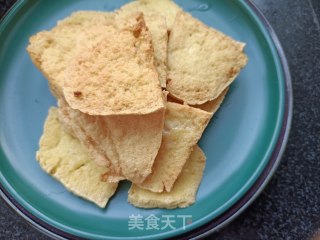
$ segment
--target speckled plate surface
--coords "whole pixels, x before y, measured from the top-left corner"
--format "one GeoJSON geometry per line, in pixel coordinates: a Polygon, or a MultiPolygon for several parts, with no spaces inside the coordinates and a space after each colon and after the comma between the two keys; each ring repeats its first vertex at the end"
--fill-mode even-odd
{"type": "Polygon", "coordinates": [[[207,24],[218,29],[240,41],[247,43],[246,52],[249,57],[249,63],[232,86],[223,105],[209,125],[199,144],[207,155],[207,164],[203,180],[198,191],[197,202],[189,208],[172,210],[152,209],[146,210],[135,208],[127,203],[127,191],[130,183],[122,184],[106,209],[100,209],[92,204],[74,196],[61,185],[41,170],[35,159],[35,154],[48,108],[56,103],[49,91],[46,80],[33,65],[25,50],[30,36],[41,30],[52,28],[57,21],[78,10],[96,10],[109,11],[122,5],[127,1],[95,0],[54,1],[46,0],[39,1],[26,0],[17,2],[0,24],[0,172],[0,183],[1,195],[15,210],[36,227],[47,234],[56,238],[125,239],[143,239],[197,237],[206,235],[225,225],[246,208],[261,191],[278,165],[286,143],[291,121],[292,98],[290,76],[284,55],[277,39],[272,30],[255,7],[249,1],[219,0],[204,0],[176,1],[186,10],[207,24]],[[150,226],[150,216],[156,217],[156,225],[150,226]],[[134,218],[142,220],[137,228],[134,224],[134,218]],[[168,217],[172,224],[166,226],[168,217]]]}

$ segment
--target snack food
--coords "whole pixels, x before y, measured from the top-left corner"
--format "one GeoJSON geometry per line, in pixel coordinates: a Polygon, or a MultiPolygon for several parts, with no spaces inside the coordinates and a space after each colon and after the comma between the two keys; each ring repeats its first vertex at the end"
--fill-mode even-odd
{"type": "MultiPolygon", "coordinates": [[[[52,93],[58,98],[63,96],[62,90],[65,79],[65,71],[71,59],[73,58],[77,51],[78,39],[81,38],[89,37],[90,33],[89,28],[102,28],[111,25],[114,20],[115,14],[111,13],[88,11],[81,11],[75,13],[63,20],[58,22],[57,26],[50,31],[43,31],[36,34],[30,38],[30,42],[27,48],[27,50],[32,61],[35,65],[43,74],[49,82],[52,93]]],[[[81,41],[81,44],[91,44],[89,43],[95,39],[91,37],[90,41],[81,41]]]]}
{"type": "Polygon", "coordinates": [[[124,5],[120,9],[120,11],[129,12],[133,13],[134,12],[142,12],[146,15],[151,14],[149,13],[154,13],[165,17],[167,25],[168,30],[170,31],[175,20],[177,13],[182,10],[178,5],[173,2],[175,1],[167,0],[136,0],[124,5]]]}
{"type": "MultiPolygon", "coordinates": [[[[142,182],[151,172],[152,165],[161,143],[164,114],[164,100],[154,64],[151,37],[144,23],[143,16],[139,13],[126,16],[117,15],[113,13],[89,12],[82,11],[74,14],[62,21],[52,30],[38,33],[30,39],[30,44],[27,49],[33,61],[49,80],[52,91],[59,101],[60,111],[60,119],[66,129],[87,147],[93,159],[100,165],[108,167],[108,180],[114,183],[125,178],[137,183],[142,182]],[[103,73],[97,69],[93,72],[91,77],[81,73],[78,77],[69,77],[68,72],[73,70],[69,63],[73,62],[77,67],[79,54],[91,55],[94,48],[96,52],[105,49],[116,51],[114,55],[101,52],[99,62],[95,57],[93,63],[95,68],[101,63],[108,68],[103,73]],[[123,39],[126,46],[121,45],[119,41],[114,41],[113,45],[104,48],[102,43],[105,43],[107,37],[123,39]],[[119,129],[117,125],[113,123],[117,116],[112,117],[115,113],[129,115],[121,118],[122,124],[128,127],[119,129]],[[90,105],[90,115],[78,110],[85,110],[82,104],[84,102],[90,105]],[[135,151],[131,151],[130,159],[127,153],[130,149],[130,142],[135,142],[135,151]],[[87,100],[86,93],[81,84],[90,89],[87,100]],[[107,106],[111,106],[107,113],[102,111],[107,106]],[[71,106],[67,102],[68,98],[74,104],[71,106]],[[120,144],[118,138],[127,140],[120,144]],[[134,164],[123,164],[126,160],[134,164]],[[80,103],[80,107],[76,108],[75,103],[80,103]],[[119,90],[128,91],[128,95],[119,90]],[[148,140],[148,149],[144,146],[148,140]],[[98,87],[93,91],[90,87],[98,87]],[[72,100],[68,97],[68,89],[72,100]],[[121,68],[116,66],[121,66],[122,71],[116,72],[121,68]],[[109,93],[117,95],[110,97],[109,93]],[[136,75],[139,77],[134,78],[130,76],[136,75]],[[133,55],[129,55],[128,48],[133,55]],[[80,86],[81,92],[76,88],[80,86]],[[120,56],[123,61],[118,61],[120,56]],[[112,87],[117,87],[108,92],[112,87]],[[137,173],[137,168],[142,170],[137,173]],[[114,67],[110,66],[113,61],[114,67]]],[[[83,71],[87,72],[86,68],[79,67],[83,71]]],[[[78,75],[77,71],[72,73],[78,75]]]]}
{"type": "Polygon", "coordinates": [[[121,14],[128,15],[137,12],[143,12],[145,19],[146,24],[150,31],[152,36],[152,40],[154,48],[155,54],[155,61],[158,73],[159,73],[159,80],[163,88],[167,87],[166,86],[167,76],[167,54],[168,36],[168,32],[171,28],[175,18],[177,12],[182,9],[172,1],[168,0],[160,0],[156,1],[152,0],[140,0],[134,1],[124,5],[117,11],[121,14]]]}
{"type": "Polygon", "coordinates": [[[183,169],[181,174],[175,183],[171,192],[167,192],[157,193],[142,189],[137,186],[133,184],[129,191],[128,197],[128,201],[135,206],[142,208],[164,208],[171,209],[179,207],[180,208],[184,208],[189,206],[195,202],[196,194],[203,175],[203,173],[205,166],[205,156],[201,149],[196,145],[193,151],[186,163],[183,169]]]}
{"type": "Polygon", "coordinates": [[[205,25],[184,11],[171,0],[138,0],[125,5],[113,12],[79,11],[61,21],[52,30],[41,32],[30,38],[30,43],[27,49],[33,62],[48,80],[50,88],[58,103],[58,108],[51,108],[44,127],[44,131],[36,157],[43,169],[58,180],[69,190],[101,207],[105,207],[109,199],[115,192],[119,181],[128,180],[132,182],[128,197],[129,203],[142,208],[184,208],[194,203],[205,165],[205,155],[197,144],[209,122],[222,103],[231,83],[247,62],[247,58],[243,52],[244,44],[236,41],[220,32],[205,25]]]}
{"type": "MultiPolygon", "coordinates": [[[[152,38],[152,43],[154,50],[154,59],[158,74],[161,87],[166,88],[167,70],[167,46],[168,40],[167,25],[166,18],[162,15],[158,14],[151,10],[146,9],[144,12],[143,10],[145,22],[151,34],[152,38]]],[[[136,8],[130,7],[132,3],[129,3],[116,12],[123,16],[129,16],[137,12],[141,11],[136,8]]]]}
{"type": "Polygon", "coordinates": [[[161,192],[165,191],[170,192],[176,180],[180,174],[195,145],[196,145],[213,114],[185,105],[167,102],[167,107],[165,123],[161,146],[155,161],[152,174],[146,178],[146,180],[142,183],[137,185],[141,188],[149,190],[153,192],[161,192]]]}
{"type": "MultiPolygon", "coordinates": [[[[200,105],[191,105],[191,107],[197,108],[214,114],[219,108],[224,100],[227,93],[228,93],[229,89],[230,88],[226,88],[215,100],[212,100],[200,105]]],[[[184,104],[179,100],[170,96],[168,96],[167,99],[170,102],[178,103],[180,104],[184,104]]]]}
{"type": "Polygon", "coordinates": [[[151,35],[145,24],[143,14],[136,14],[125,18],[125,24],[110,29],[104,33],[101,40],[89,47],[79,47],[78,51],[74,57],[69,63],[66,70],[66,80],[63,87],[63,94],[70,107],[90,115],[100,116],[121,115],[141,115],[155,112],[165,108],[161,89],[154,61],[154,53],[152,45],[151,35]]]}
{"type": "Polygon", "coordinates": [[[215,99],[200,105],[193,105],[193,107],[201,109],[208,112],[215,113],[219,108],[224,100],[226,95],[228,92],[229,88],[227,88],[215,99]]]}
{"type": "Polygon", "coordinates": [[[51,175],[64,185],[67,189],[77,195],[94,203],[103,209],[109,200],[115,192],[117,188],[118,183],[109,183],[101,180],[101,176],[106,170],[106,169],[95,164],[91,159],[86,149],[82,146],[78,140],[64,132],[58,118],[58,113],[57,108],[52,107],[49,112],[47,119],[44,126],[44,131],[40,141],[40,146],[37,152],[36,157],[44,171],[51,175]]]}
{"type": "Polygon", "coordinates": [[[149,28],[152,38],[152,42],[154,49],[155,64],[157,69],[158,74],[161,87],[165,88],[166,86],[167,74],[167,47],[168,39],[167,26],[166,22],[165,17],[162,16],[157,14],[151,13],[153,14],[145,14],[145,20],[148,28],[149,28]]]}
{"type": "Polygon", "coordinates": [[[168,45],[168,76],[167,89],[172,96],[189,105],[199,105],[215,99],[227,88],[236,77],[247,62],[247,57],[243,52],[245,44],[236,41],[218,31],[208,27],[187,13],[183,12],[179,12],[176,17],[175,21],[170,34],[168,45]]]}
{"type": "Polygon", "coordinates": [[[115,182],[126,179],[136,183],[140,183],[144,181],[151,172],[153,164],[160,148],[162,136],[162,131],[164,123],[164,111],[158,111],[150,114],[144,115],[114,116],[99,116],[99,117],[83,114],[77,110],[74,110],[63,101],[59,101],[60,111],[60,118],[64,125],[72,129],[71,133],[79,139],[89,150],[91,156],[99,165],[108,167],[106,181],[115,182]]]}

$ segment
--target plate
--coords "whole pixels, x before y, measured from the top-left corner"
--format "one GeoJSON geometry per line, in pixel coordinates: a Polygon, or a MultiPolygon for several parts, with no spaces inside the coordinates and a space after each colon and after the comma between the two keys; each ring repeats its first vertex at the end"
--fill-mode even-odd
{"type": "Polygon", "coordinates": [[[127,1],[97,0],[52,1],[46,0],[39,1],[25,0],[16,3],[0,24],[0,139],[1,143],[0,158],[0,180],[1,196],[22,216],[43,232],[57,238],[123,239],[127,238],[138,239],[170,238],[204,236],[220,228],[232,220],[251,203],[261,191],[278,165],[287,140],[291,121],[292,101],[290,76],[284,54],[274,33],[263,17],[250,1],[218,0],[207,1],[201,0],[177,1],[178,4],[208,25],[216,28],[238,40],[247,43],[246,52],[249,58],[249,63],[233,84],[222,106],[211,122],[199,143],[207,157],[207,164],[202,182],[197,195],[197,202],[189,208],[172,210],[152,209],[147,210],[135,208],[127,203],[127,190],[131,184],[123,182],[105,210],[70,194],[64,187],[41,170],[35,159],[35,154],[48,108],[56,103],[49,91],[47,82],[32,63],[25,50],[30,36],[42,30],[51,28],[61,19],[78,10],[95,10],[110,11],[123,5],[127,1]],[[150,218],[158,225],[150,226],[150,218]]]}

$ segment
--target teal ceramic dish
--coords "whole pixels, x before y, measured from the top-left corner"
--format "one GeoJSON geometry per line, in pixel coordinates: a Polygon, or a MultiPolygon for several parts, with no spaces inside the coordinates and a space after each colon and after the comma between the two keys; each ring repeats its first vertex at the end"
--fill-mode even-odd
{"type": "Polygon", "coordinates": [[[106,209],[102,209],[71,194],[60,184],[42,171],[35,159],[35,153],[49,107],[56,104],[49,91],[46,81],[39,71],[35,68],[25,50],[30,36],[41,30],[52,28],[57,21],[78,10],[95,10],[110,11],[124,4],[126,0],[76,0],[72,1],[56,0],[23,0],[17,2],[0,23],[0,158],[0,192],[5,201],[36,228],[55,238],[82,239],[146,239],[200,237],[210,234],[225,225],[237,216],[257,197],[272,175],[278,165],[286,144],[291,123],[292,103],[291,80],[284,54],[274,32],[258,10],[250,1],[221,0],[177,0],[178,4],[208,25],[216,28],[238,40],[247,43],[246,52],[249,58],[249,63],[232,86],[222,106],[211,122],[199,144],[207,156],[207,164],[202,182],[197,195],[197,202],[189,208],[172,210],[154,209],[147,210],[135,208],[127,203],[127,191],[130,183],[122,183],[106,209]],[[153,217],[157,222],[159,230],[148,226],[148,221],[153,217]],[[132,224],[142,220],[139,228],[132,224]],[[169,217],[170,226],[165,226],[169,217]]]}

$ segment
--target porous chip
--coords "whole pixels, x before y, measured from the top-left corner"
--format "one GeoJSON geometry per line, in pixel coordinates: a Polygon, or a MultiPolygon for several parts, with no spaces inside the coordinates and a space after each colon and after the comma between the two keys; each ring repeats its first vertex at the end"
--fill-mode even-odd
{"type": "Polygon", "coordinates": [[[114,23],[115,14],[92,11],[81,11],[73,14],[69,17],[63,20],[58,22],[57,26],[50,31],[43,31],[38,33],[30,38],[30,43],[27,48],[27,50],[33,62],[49,81],[50,87],[53,93],[57,97],[62,97],[62,90],[65,79],[65,70],[76,53],[78,45],[89,45],[94,44],[101,39],[101,34],[98,32],[104,32],[113,27],[114,23]]]}
{"type": "Polygon", "coordinates": [[[81,197],[94,203],[103,209],[111,197],[115,192],[117,188],[117,183],[108,183],[101,180],[101,176],[105,173],[106,169],[97,165],[91,160],[87,151],[79,141],[68,134],[64,132],[58,119],[58,113],[57,108],[51,108],[44,127],[44,131],[40,141],[40,147],[37,152],[36,157],[44,171],[51,175],[63,184],[65,187],[76,195],[81,197]]]}
{"type": "Polygon", "coordinates": [[[109,171],[106,180],[111,182],[118,181],[122,179],[127,179],[135,183],[142,183],[150,173],[161,144],[162,135],[162,131],[164,124],[164,109],[157,112],[145,115],[115,116],[91,116],[72,109],[64,101],[59,101],[60,115],[63,123],[71,128],[75,135],[83,144],[89,148],[92,156],[96,159],[98,164],[107,166],[109,171]]]}
{"type": "MultiPolygon", "coordinates": [[[[162,87],[166,87],[167,67],[167,49],[168,39],[167,26],[165,17],[152,11],[145,10],[144,13],[144,17],[146,25],[150,31],[152,38],[152,43],[154,50],[154,55],[156,67],[159,75],[159,80],[162,87]]],[[[119,9],[118,13],[123,16],[133,14],[140,11],[135,8],[125,8],[127,7],[119,9]]]]}
{"type": "Polygon", "coordinates": [[[126,179],[132,182],[128,195],[128,202],[139,208],[185,208],[194,203],[204,170],[206,157],[197,144],[212,117],[221,105],[229,88],[247,62],[247,57],[244,52],[245,45],[204,24],[184,11],[171,0],[134,0],[112,13],[91,11],[79,11],[61,21],[50,31],[43,31],[31,37],[27,50],[33,62],[48,80],[53,95],[57,98],[59,108],[51,108],[45,124],[36,157],[42,169],[59,181],[71,192],[104,208],[117,189],[118,182],[126,179]]]}
{"type": "Polygon", "coordinates": [[[167,74],[167,54],[168,38],[166,22],[164,17],[160,15],[156,14],[147,14],[149,15],[145,15],[146,24],[149,29],[152,36],[152,42],[154,49],[154,54],[155,62],[158,74],[159,74],[159,79],[161,87],[165,88],[166,86],[167,74]]]}
{"type": "Polygon", "coordinates": [[[162,95],[162,91],[154,63],[154,54],[152,43],[151,35],[144,21],[143,15],[140,14],[135,17],[128,18],[129,23],[126,27],[104,33],[104,39],[92,46],[82,48],[68,66],[65,83],[63,91],[66,100],[71,107],[87,114],[103,116],[110,115],[149,114],[164,108],[164,103],[162,95]]]}
{"type": "Polygon", "coordinates": [[[133,205],[137,207],[144,208],[165,208],[169,209],[178,208],[184,208],[189,206],[195,202],[196,198],[196,194],[202,178],[205,166],[205,156],[201,149],[197,146],[195,146],[194,150],[187,161],[179,177],[175,183],[171,192],[167,192],[157,193],[146,190],[139,187],[133,184],[129,190],[128,201],[133,205]]]}
{"type": "Polygon", "coordinates": [[[155,192],[161,192],[165,191],[170,192],[176,180],[182,171],[183,167],[201,136],[210,119],[212,114],[199,109],[194,108],[184,105],[168,102],[167,105],[165,124],[162,141],[160,149],[155,161],[152,174],[146,178],[144,182],[137,185],[140,187],[155,192]]]}
{"type": "Polygon", "coordinates": [[[147,115],[128,116],[106,116],[104,120],[105,120],[108,126],[113,131],[110,131],[113,141],[119,155],[119,163],[122,175],[127,179],[135,183],[141,183],[151,174],[154,163],[160,147],[163,133],[162,132],[164,124],[164,117],[165,111],[161,110],[147,115]]]}
{"type": "MultiPolygon", "coordinates": [[[[209,101],[209,102],[199,105],[194,105],[190,106],[192,107],[204,110],[205,111],[213,113],[213,114],[218,110],[222,103],[229,89],[230,88],[227,88],[214,100],[209,101]]],[[[183,104],[183,102],[182,101],[175,98],[169,95],[167,98],[167,101],[176,103],[183,104]]]]}
{"type": "MultiPolygon", "coordinates": [[[[74,14],[70,17],[62,21],[50,32],[42,32],[31,38],[28,50],[32,59],[39,67],[42,72],[48,77],[52,90],[60,102],[64,100],[63,92],[64,86],[64,82],[70,80],[66,76],[66,69],[74,57],[83,49],[87,49],[93,47],[104,39],[109,34],[117,32],[119,28],[132,34],[135,33],[137,37],[137,49],[141,49],[141,55],[146,55],[146,57],[152,57],[149,64],[153,66],[153,70],[142,67],[135,70],[137,74],[141,70],[140,74],[144,75],[142,85],[149,86],[151,81],[152,91],[146,91],[149,97],[148,102],[152,98],[153,106],[162,105],[157,111],[149,104],[142,106],[152,113],[152,117],[147,114],[137,117],[135,121],[130,118],[123,118],[131,121],[123,125],[133,129],[134,124],[141,126],[134,131],[129,129],[125,132],[116,127],[110,128],[106,126],[106,120],[101,117],[84,114],[79,111],[73,109],[67,104],[61,116],[61,120],[66,129],[82,142],[81,143],[87,147],[91,155],[99,164],[107,167],[109,171],[107,176],[109,181],[116,182],[123,178],[127,178],[134,182],[141,182],[151,171],[151,166],[157,153],[161,143],[162,134],[164,105],[162,97],[162,92],[157,77],[157,73],[153,64],[153,52],[150,48],[150,34],[148,34],[141,15],[135,15],[122,17],[111,14],[95,12],[79,12],[74,14]],[[137,146],[137,150],[133,153],[130,159],[133,160],[135,168],[130,168],[122,167],[120,163],[129,160],[123,158],[133,146],[129,146],[123,143],[117,145],[118,142],[117,137],[121,131],[124,134],[120,137],[126,139],[125,143],[129,143],[132,139],[136,139],[138,135],[144,138],[136,142],[137,146]],[[132,176],[132,172],[143,163],[144,165],[147,159],[151,161],[145,167],[139,176],[132,176]],[[153,136],[146,132],[149,128],[144,126],[149,126],[154,127],[152,132],[153,136]],[[143,141],[148,141],[148,147],[141,147],[143,141]],[[153,78],[148,77],[150,72],[153,78]],[[115,137],[115,144],[112,142],[115,137]],[[122,172],[127,174],[123,176],[122,172]],[[156,93],[160,93],[158,97],[156,93]]],[[[144,96],[145,92],[141,92],[133,91],[140,96],[134,96],[138,102],[144,96]]],[[[73,95],[77,97],[83,97],[82,92],[75,91],[73,95]]],[[[128,91],[129,93],[135,86],[129,86],[128,91]]],[[[127,69],[129,76],[132,69],[127,69]]],[[[114,91],[117,92],[122,87],[121,86],[114,91]]],[[[115,98],[120,102],[124,103],[126,102],[115,98]]],[[[122,52],[124,56],[127,52],[122,52]]],[[[123,98],[127,97],[124,93],[123,98]]],[[[108,64],[102,64],[108,67],[108,64]]],[[[134,82],[140,84],[139,81],[134,82]]]]}
{"type": "Polygon", "coordinates": [[[112,164],[109,158],[117,161],[119,157],[110,134],[110,130],[104,121],[102,117],[97,117],[88,115],[81,112],[77,110],[71,109],[66,102],[60,99],[58,103],[59,107],[58,111],[59,113],[59,119],[62,124],[63,128],[70,134],[79,140],[87,149],[92,159],[100,166],[105,166],[107,174],[108,179],[104,179],[110,182],[117,182],[124,179],[118,166],[118,164],[112,164]]]}
{"type": "Polygon", "coordinates": [[[214,114],[220,107],[225,98],[226,95],[229,89],[230,88],[227,88],[215,99],[201,105],[196,105],[192,106],[214,114]]]}
{"type": "Polygon", "coordinates": [[[167,89],[171,95],[190,105],[199,105],[215,99],[226,89],[237,76],[242,68],[247,64],[247,57],[243,52],[245,44],[236,41],[216,30],[205,25],[187,13],[179,12],[176,18],[169,38],[168,49],[168,76],[167,89]]]}
{"type": "Polygon", "coordinates": [[[130,12],[142,12],[146,15],[147,15],[153,12],[157,14],[159,14],[165,17],[167,25],[168,30],[171,30],[173,24],[177,13],[182,10],[178,5],[173,2],[175,1],[167,0],[139,0],[128,3],[120,8],[121,11],[130,12]]]}

